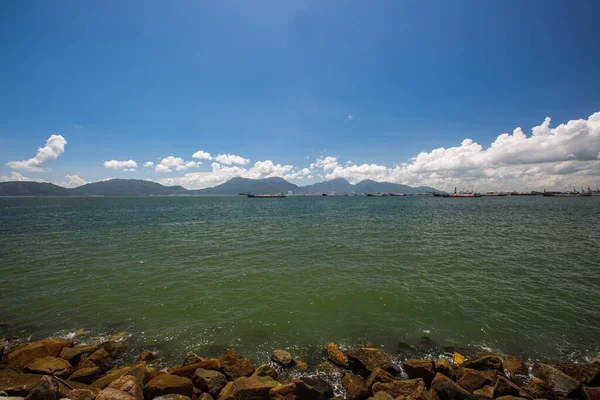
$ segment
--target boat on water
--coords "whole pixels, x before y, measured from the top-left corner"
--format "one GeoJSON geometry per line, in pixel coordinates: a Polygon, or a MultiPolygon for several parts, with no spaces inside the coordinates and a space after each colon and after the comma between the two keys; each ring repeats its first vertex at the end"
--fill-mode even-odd
{"type": "Polygon", "coordinates": [[[442,197],[463,198],[479,198],[483,195],[479,193],[475,193],[473,190],[469,191],[464,191],[457,192],[457,188],[455,186],[454,193],[450,194],[445,192],[434,192],[432,193],[434,197],[442,197]]]}
{"type": "Polygon", "coordinates": [[[287,196],[283,194],[252,194],[248,193],[246,194],[248,198],[284,198],[287,196]]]}
{"type": "Polygon", "coordinates": [[[593,194],[589,186],[584,192],[583,187],[580,192],[574,189],[571,191],[558,192],[556,191],[548,191],[544,190],[543,195],[545,197],[591,197],[593,194]]]}
{"type": "Polygon", "coordinates": [[[481,195],[484,196],[507,196],[507,193],[503,192],[489,191],[486,192],[481,195]]]}

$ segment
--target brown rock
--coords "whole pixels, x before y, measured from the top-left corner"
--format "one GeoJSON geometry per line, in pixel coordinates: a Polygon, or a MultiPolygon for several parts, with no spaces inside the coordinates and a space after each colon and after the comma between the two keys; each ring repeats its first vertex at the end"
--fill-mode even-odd
{"type": "Polygon", "coordinates": [[[99,367],[102,371],[106,371],[113,367],[112,356],[103,348],[99,348],[86,359],[88,361],[99,367]]]}
{"type": "Polygon", "coordinates": [[[125,375],[112,382],[108,386],[108,388],[116,389],[127,393],[134,397],[137,400],[143,400],[144,398],[142,389],[139,384],[137,380],[134,376],[129,375],[125,375]]]}
{"type": "Polygon", "coordinates": [[[361,377],[352,373],[348,373],[343,376],[342,380],[342,384],[346,393],[346,400],[363,400],[369,398],[369,390],[366,386],[365,383],[361,377]]]}
{"type": "Polygon", "coordinates": [[[523,389],[528,393],[534,398],[540,399],[555,400],[559,400],[556,394],[544,381],[536,377],[532,377],[528,382],[523,385],[523,389]]]}
{"type": "Polygon", "coordinates": [[[465,374],[462,377],[457,384],[466,390],[471,393],[474,393],[474,391],[492,383],[485,375],[478,371],[474,370],[470,370],[465,374]]]}
{"type": "Polygon", "coordinates": [[[431,394],[434,399],[444,400],[455,399],[459,400],[471,398],[471,394],[467,391],[454,382],[448,377],[438,372],[432,381],[431,386],[431,394]]]}
{"type": "Polygon", "coordinates": [[[296,395],[296,385],[293,381],[292,383],[287,384],[272,388],[269,393],[270,400],[296,400],[297,396],[296,395]]]}
{"type": "Polygon", "coordinates": [[[185,366],[198,363],[205,360],[201,357],[200,357],[193,352],[192,353],[191,351],[186,353],[184,360],[182,365],[185,366]]]}
{"type": "Polygon", "coordinates": [[[582,363],[561,363],[554,365],[555,368],[585,385],[595,387],[600,385],[600,365],[593,363],[586,364],[582,363]]]}
{"type": "Polygon", "coordinates": [[[274,368],[267,364],[263,364],[257,368],[253,374],[253,376],[257,376],[261,377],[268,376],[275,380],[279,379],[278,378],[278,374],[277,372],[274,368]]]}
{"type": "Polygon", "coordinates": [[[95,380],[98,378],[100,372],[100,368],[96,366],[92,367],[84,368],[79,369],[73,373],[71,375],[68,379],[69,381],[73,381],[87,384],[91,384],[95,380]]]}
{"type": "Polygon", "coordinates": [[[437,360],[435,364],[435,371],[443,374],[449,376],[452,374],[453,367],[449,360],[443,357],[437,360]]]}
{"type": "Polygon", "coordinates": [[[428,397],[426,392],[424,379],[419,378],[415,379],[396,381],[386,383],[376,382],[371,389],[374,394],[380,391],[383,391],[395,398],[402,396],[409,399],[420,399],[428,397]]]}
{"type": "Polygon", "coordinates": [[[584,387],[586,386],[582,387],[582,395],[584,399],[585,400],[600,400],[600,387],[584,387]]]}
{"type": "Polygon", "coordinates": [[[510,378],[516,381],[523,382],[525,381],[528,375],[528,370],[524,363],[520,358],[513,356],[508,356],[503,362],[504,369],[509,373],[510,378]]]}
{"type": "Polygon", "coordinates": [[[79,358],[83,355],[89,355],[96,351],[101,346],[97,345],[91,345],[89,346],[85,346],[67,347],[63,348],[60,354],[60,357],[68,361],[74,365],[78,362],[79,358]]]}
{"type": "Polygon", "coordinates": [[[347,355],[350,367],[354,372],[366,377],[376,368],[378,367],[392,373],[397,373],[399,368],[394,364],[388,356],[376,348],[360,348],[348,352],[347,355]]]}
{"type": "Polygon", "coordinates": [[[493,397],[512,396],[518,396],[521,391],[520,387],[515,384],[506,378],[501,376],[497,378],[496,383],[494,387],[493,397]]]}
{"type": "MultiPolygon", "coordinates": [[[[168,395],[164,395],[156,397],[151,400],[191,400],[189,396],[182,395],[178,394],[166,394],[168,395]]],[[[198,396],[198,400],[212,400],[212,398],[209,394],[205,393],[203,393],[199,398],[198,396]]]]}
{"type": "Polygon", "coordinates": [[[294,367],[296,371],[303,372],[308,370],[308,365],[306,361],[296,359],[294,367]]]}
{"type": "Polygon", "coordinates": [[[62,349],[71,345],[71,341],[56,339],[43,339],[45,340],[24,345],[10,351],[5,357],[7,362],[13,367],[21,370],[37,358],[42,358],[48,356],[56,357],[61,353],[62,349]]]}
{"type": "Polygon", "coordinates": [[[175,368],[169,369],[169,373],[180,376],[184,376],[190,378],[192,377],[196,369],[200,368],[217,371],[221,370],[221,362],[217,359],[207,359],[195,364],[191,364],[184,366],[180,366],[175,368]]]}
{"type": "Polygon", "coordinates": [[[503,396],[496,398],[499,400],[527,400],[527,399],[520,397],[508,395],[504,396],[503,396]]]}
{"type": "Polygon", "coordinates": [[[192,396],[193,392],[193,382],[188,378],[170,374],[162,374],[149,381],[144,389],[145,397],[152,399],[158,396],[172,393],[176,394],[180,394],[188,396],[192,396]]]}
{"type": "Polygon", "coordinates": [[[533,369],[533,372],[535,376],[543,380],[557,395],[564,397],[568,397],[578,391],[580,386],[579,382],[573,378],[554,368],[546,364],[536,364],[533,369]]]}
{"type": "Polygon", "coordinates": [[[366,381],[366,386],[370,391],[374,383],[379,382],[383,383],[387,383],[395,381],[395,378],[388,372],[380,368],[375,368],[368,377],[366,381]]]}
{"type": "Polygon", "coordinates": [[[294,364],[294,360],[290,353],[284,350],[274,350],[271,356],[271,360],[276,363],[286,367],[292,366],[294,364]]]}
{"type": "Polygon", "coordinates": [[[96,398],[96,394],[90,390],[86,389],[75,389],[71,391],[70,391],[67,397],[71,400],[93,400],[96,398]]]}
{"type": "Polygon", "coordinates": [[[124,351],[125,350],[125,346],[117,341],[113,340],[109,340],[109,341],[102,343],[101,346],[110,356],[112,358],[116,358],[120,356],[124,351]]]}
{"type": "Polygon", "coordinates": [[[196,387],[204,392],[208,392],[212,397],[217,397],[220,392],[225,386],[227,383],[227,379],[224,375],[219,372],[202,368],[198,368],[195,372],[192,378],[193,383],[195,387],[196,387]]]}
{"type": "Polygon", "coordinates": [[[280,386],[280,383],[267,376],[261,377],[254,376],[250,377],[241,377],[229,383],[223,388],[218,397],[219,400],[252,400],[269,399],[269,393],[271,389],[280,386]]]}
{"type": "Polygon", "coordinates": [[[493,398],[494,387],[487,385],[480,389],[475,390],[474,389],[473,394],[483,396],[490,398],[493,398]]]}
{"type": "Polygon", "coordinates": [[[100,392],[96,398],[96,400],[136,400],[136,397],[126,392],[122,391],[112,388],[105,388],[100,392]]]}
{"type": "Polygon", "coordinates": [[[30,392],[32,388],[38,384],[41,378],[41,375],[19,373],[8,370],[2,370],[0,373],[0,391],[4,391],[10,396],[25,396],[30,392]]]}
{"type": "Polygon", "coordinates": [[[499,357],[492,355],[487,355],[468,362],[464,364],[464,368],[468,368],[482,371],[485,370],[495,370],[503,372],[503,366],[502,361],[499,357]]]}
{"type": "Polygon", "coordinates": [[[299,379],[294,379],[293,382],[296,387],[296,395],[297,399],[302,400],[323,400],[323,396],[320,390],[314,387],[303,380],[299,379]]]}
{"type": "Polygon", "coordinates": [[[315,368],[317,372],[322,372],[331,374],[342,373],[342,369],[330,361],[326,360],[317,365],[316,368],[315,368]]]}
{"type": "Polygon", "coordinates": [[[250,376],[255,371],[255,367],[250,361],[239,354],[233,350],[227,350],[218,358],[221,364],[221,368],[225,375],[230,379],[237,379],[237,378],[250,376]]]}
{"type": "Polygon", "coordinates": [[[42,376],[39,381],[31,390],[26,397],[27,400],[55,400],[60,398],[59,388],[56,380],[48,376],[42,376]]]}
{"type": "Polygon", "coordinates": [[[72,368],[68,361],[64,360],[65,359],[49,356],[44,357],[36,359],[29,364],[25,369],[26,372],[29,372],[39,374],[55,375],[61,378],[66,378],[72,373],[72,368]]]}
{"type": "Polygon", "coordinates": [[[403,368],[407,374],[410,379],[414,379],[419,378],[423,379],[428,387],[435,376],[434,365],[433,360],[406,360],[402,362],[403,368]]]}
{"type": "Polygon", "coordinates": [[[131,371],[134,366],[130,365],[118,367],[111,370],[92,383],[92,386],[102,389],[109,385],[113,381],[125,375],[131,371]]]}
{"type": "MultiPolygon", "coordinates": [[[[386,392],[380,391],[376,393],[375,393],[372,399],[379,400],[394,400],[394,398],[386,392]]],[[[398,398],[401,399],[403,398],[398,398]]]]}
{"type": "Polygon", "coordinates": [[[198,398],[198,400],[214,400],[213,396],[212,396],[208,393],[202,393],[198,398]]]}
{"type": "Polygon", "coordinates": [[[131,335],[129,332],[123,331],[124,332],[119,332],[110,336],[109,339],[109,341],[120,342],[127,340],[131,335]]]}
{"type": "Polygon", "coordinates": [[[138,361],[150,361],[156,358],[155,354],[152,352],[146,349],[144,349],[138,359],[138,361]]]}
{"type": "Polygon", "coordinates": [[[341,367],[345,368],[349,368],[349,361],[347,356],[338,348],[334,342],[332,342],[327,345],[327,355],[329,360],[333,363],[341,367]]]}

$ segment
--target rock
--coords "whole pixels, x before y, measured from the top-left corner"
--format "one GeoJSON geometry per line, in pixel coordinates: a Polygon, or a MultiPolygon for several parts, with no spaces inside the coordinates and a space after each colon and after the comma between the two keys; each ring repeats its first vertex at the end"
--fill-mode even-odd
{"type": "Polygon", "coordinates": [[[317,378],[304,377],[301,379],[294,379],[293,382],[296,386],[296,395],[299,400],[325,400],[333,398],[333,388],[327,382],[317,378]]]}
{"type": "Polygon", "coordinates": [[[527,400],[527,399],[520,397],[508,395],[504,396],[502,396],[497,398],[497,400],[527,400]]]}
{"type": "Polygon", "coordinates": [[[113,366],[112,358],[108,352],[103,348],[99,348],[86,359],[87,361],[92,363],[97,366],[102,370],[100,371],[106,371],[112,368],[113,366]]]}
{"type": "Polygon", "coordinates": [[[520,358],[513,356],[508,356],[503,362],[503,367],[508,373],[510,378],[518,382],[523,382],[527,379],[528,373],[528,369],[520,358]]]}
{"type": "Polygon", "coordinates": [[[71,391],[70,391],[68,397],[71,400],[93,400],[97,397],[96,396],[91,390],[85,389],[75,389],[71,391]]]}
{"type": "Polygon", "coordinates": [[[31,390],[35,386],[39,383],[41,376],[32,374],[23,374],[8,370],[0,371],[0,390],[5,392],[10,396],[26,396],[31,390]]]}
{"type": "Polygon", "coordinates": [[[388,372],[382,369],[377,367],[371,373],[368,377],[366,381],[366,386],[368,390],[372,390],[371,389],[374,383],[379,382],[383,383],[387,383],[395,381],[395,378],[388,372]]]}
{"type": "Polygon", "coordinates": [[[347,355],[349,361],[349,365],[353,372],[357,373],[363,376],[368,376],[374,369],[378,367],[387,371],[393,374],[398,372],[398,368],[391,360],[388,356],[376,348],[360,348],[348,352],[347,355]]]}
{"type": "Polygon", "coordinates": [[[523,389],[528,393],[534,398],[538,399],[557,400],[558,398],[556,394],[550,387],[549,385],[539,378],[533,376],[528,382],[523,385],[523,389]]]}
{"type": "Polygon", "coordinates": [[[342,369],[330,361],[326,360],[317,365],[315,369],[317,372],[321,372],[325,373],[332,374],[342,373],[342,369]]]}
{"type": "Polygon", "coordinates": [[[54,357],[50,356],[45,357],[36,359],[29,364],[25,369],[25,372],[40,374],[55,375],[61,378],[66,378],[72,373],[72,368],[69,362],[61,358],[54,357]]]}
{"type": "Polygon", "coordinates": [[[441,400],[447,400],[454,399],[459,400],[468,399],[470,400],[472,395],[467,391],[454,382],[448,377],[438,372],[432,381],[431,385],[432,393],[436,395],[433,396],[441,400]]]}
{"type": "Polygon", "coordinates": [[[138,361],[150,361],[156,358],[155,354],[152,352],[146,349],[144,349],[138,359],[138,361]]]}
{"type": "Polygon", "coordinates": [[[213,396],[212,396],[208,393],[202,393],[199,397],[198,395],[198,400],[214,400],[213,396]]]}
{"type": "Polygon", "coordinates": [[[225,386],[227,383],[227,379],[224,375],[219,372],[202,368],[198,368],[193,375],[192,379],[194,386],[198,388],[204,392],[208,392],[212,397],[217,397],[220,392],[225,386]]]}
{"type": "Polygon", "coordinates": [[[92,386],[102,389],[109,385],[113,381],[125,375],[133,370],[134,366],[130,365],[118,367],[111,370],[92,383],[92,386]]]}
{"type": "Polygon", "coordinates": [[[120,356],[124,351],[125,350],[125,346],[117,341],[111,340],[108,341],[103,343],[102,342],[101,346],[110,356],[112,358],[116,358],[120,356]]]}
{"type": "Polygon", "coordinates": [[[492,355],[487,355],[468,362],[463,365],[466,368],[468,368],[482,371],[487,370],[495,370],[503,372],[503,366],[502,361],[499,357],[492,355]]]}
{"type": "Polygon", "coordinates": [[[276,370],[274,368],[267,364],[263,364],[257,368],[253,374],[253,376],[268,376],[275,380],[279,379],[278,378],[278,374],[276,370]]]}
{"type": "Polygon", "coordinates": [[[170,369],[168,372],[179,376],[183,376],[191,378],[196,370],[196,369],[200,368],[217,371],[221,370],[221,362],[217,359],[207,359],[195,364],[191,364],[170,369]]]}
{"type": "Polygon", "coordinates": [[[490,398],[493,398],[494,387],[487,385],[480,389],[478,389],[473,391],[473,394],[483,396],[490,398]]]}
{"type": "Polygon", "coordinates": [[[328,360],[337,365],[344,368],[349,368],[349,361],[347,356],[338,348],[334,342],[332,342],[327,345],[327,352],[328,360]]]}
{"type": "Polygon", "coordinates": [[[193,382],[188,378],[170,374],[162,374],[149,381],[144,389],[145,397],[152,399],[158,396],[172,393],[185,395],[191,397],[193,393],[193,382]]]}
{"type": "Polygon", "coordinates": [[[427,386],[429,386],[435,375],[434,364],[432,360],[406,360],[402,362],[402,366],[404,370],[410,379],[420,378],[424,380],[427,386]]]}
{"type": "Polygon", "coordinates": [[[584,387],[586,386],[582,387],[582,395],[584,399],[585,400],[600,400],[600,387],[584,387]]]}
{"type": "Polygon", "coordinates": [[[512,396],[518,396],[522,389],[506,378],[501,376],[496,380],[496,384],[494,386],[493,397],[512,396]]]}
{"type": "MultiPolygon", "coordinates": [[[[178,394],[168,394],[166,395],[158,396],[151,400],[191,400],[189,396],[182,395],[178,394]]],[[[197,399],[200,400],[212,400],[212,396],[211,398],[209,394],[203,394],[197,399]],[[205,395],[209,397],[209,398],[205,397],[201,397],[205,395]]]]}
{"type": "Polygon", "coordinates": [[[400,381],[394,381],[386,383],[378,382],[374,383],[371,390],[374,394],[380,391],[383,391],[395,398],[401,396],[412,399],[419,399],[427,397],[424,379],[419,378],[400,381]]]}
{"type": "Polygon", "coordinates": [[[480,372],[475,370],[471,370],[464,374],[457,384],[467,391],[474,394],[474,391],[483,387],[491,384],[490,379],[480,372]]]}
{"type": "Polygon", "coordinates": [[[286,367],[292,366],[294,364],[294,360],[290,353],[284,350],[274,350],[271,356],[271,360],[276,363],[286,367]]]}
{"type": "Polygon", "coordinates": [[[82,328],[80,329],[76,329],[74,332],[74,337],[78,337],[87,335],[88,333],[88,331],[86,329],[82,328]]]}
{"type": "Polygon", "coordinates": [[[600,365],[592,363],[588,364],[574,363],[560,363],[553,366],[556,367],[555,368],[569,376],[575,379],[581,383],[587,386],[594,386],[592,387],[600,386],[600,365]]]}
{"type": "Polygon", "coordinates": [[[125,375],[112,382],[108,386],[108,388],[116,389],[127,393],[133,396],[137,400],[144,400],[143,392],[140,386],[138,380],[133,376],[129,375],[125,375]]]}
{"type": "Polygon", "coordinates": [[[580,386],[579,382],[573,378],[554,368],[546,364],[536,364],[533,369],[533,372],[535,376],[541,379],[558,395],[564,397],[568,397],[578,391],[580,386]]]}
{"type": "Polygon", "coordinates": [[[237,378],[250,376],[255,371],[255,367],[250,361],[239,354],[233,350],[226,350],[219,358],[221,365],[221,367],[225,375],[230,379],[237,379],[237,378]]]}
{"type": "Polygon", "coordinates": [[[297,396],[296,395],[296,384],[294,382],[272,388],[269,393],[270,400],[296,400],[297,396]]]}
{"type": "Polygon", "coordinates": [[[136,400],[136,397],[126,392],[112,388],[105,388],[97,396],[96,400],[136,400]]]}
{"type": "Polygon", "coordinates": [[[348,373],[343,376],[342,380],[342,384],[346,393],[346,400],[363,400],[369,398],[369,390],[366,386],[365,383],[361,377],[352,373],[348,373]]]}
{"type": "Polygon", "coordinates": [[[81,356],[86,354],[89,355],[96,351],[101,346],[97,345],[93,345],[89,346],[85,346],[67,347],[62,350],[59,357],[64,359],[75,365],[81,356]]]}
{"type": "Polygon", "coordinates": [[[229,383],[223,388],[218,397],[219,400],[252,400],[269,399],[269,393],[271,389],[280,386],[280,383],[267,376],[261,377],[254,376],[250,377],[241,377],[229,383]]]}
{"type": "Polygon", "coordinates": [[[294,367],[296,371],[303,372],[308,370],[308,365],[306,361],[296,359],[294,367]]]}
{"type": "Polygon", "coordinates": [[[394,398],[386,392],[380,391],[376,393],[375,394],[371,399],[380,400],[394,400],[394,398]]]}
{"type": "Polygon", "coordinates": [[[120,342],[127,340],[131,335],[129,332],[123,331],[109,336],[109,341],[120,342]]]}
{"type": "Polygon", "coordinates": [[[56,339],[45,339],[41,341],[27,344],[10,351],[5,357],[7,362],[13,367],[20,370],[24,369],[29,364],[36,359],[48,356],[56,357],[60,354],[63,348],[68,347],[73,343],[71,341],[56,339]]]}
{"type": "Polygon", "coordinates": [[[198,363],[205,360],[201,357],[200,357],[193,352],[192,353],[191,351],[186,353],[184,360],[182,364],[184,366],[185,366],[198,363]]]}
{"type": "Polygon", "coordinates": [[[60,399],[58,384],[55,379],[48,376],[42,376],[38,383],[34,386],[25,398],[27,400],[55,400],[60,399]]]}
{"type": "Polygon", "coordinates": [[[90,384],[97,379],[100,373],[100,368],[96,366],[92,367],[84,368],[79,369],[73,373],[71,375],[68,379],[69,381],[73,381],[88,384],[90,384]]]}
{"type": "Polygon", "coordinates": [[[443,357],[441,357],[436,361],[435,366],[435,371],[443,374],[449,376],[452,374],[453,367],[449,360],[443,357]]]}

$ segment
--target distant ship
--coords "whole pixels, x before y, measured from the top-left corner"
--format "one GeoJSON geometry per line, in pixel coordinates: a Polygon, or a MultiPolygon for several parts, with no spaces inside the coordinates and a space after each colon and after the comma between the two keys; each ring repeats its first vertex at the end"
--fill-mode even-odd
{"type": "Polygon", "coordinates": [[[454,192],[453,194],[449,194],[444,192],[434,192],[432,193],[434,197],[439,197],[466,198],[478,198],[482,197],[482,194],[473,192],[473,190],[469,191],[465,191],[457,192],[457,188],[455,186],[454,192]]]}
{"type": "Polygon", "coordinates": [[[585,192],[582,187],[581,192],[579,192],[574,189],[571,191],[558,192],[556,191],[548,191],[544,190],[543,195],[545,197],[590,197],[594,195],[590,188],[589,186],[585,192]]]}

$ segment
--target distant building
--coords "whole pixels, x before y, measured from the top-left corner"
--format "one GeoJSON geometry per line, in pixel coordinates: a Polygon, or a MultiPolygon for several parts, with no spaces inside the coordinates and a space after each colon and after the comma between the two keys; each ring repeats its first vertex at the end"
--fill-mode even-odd
{"type": "Polygon", "coordinates": [[[293,190],[288,190],[287,194],[289,195],[287,196],[292,196],[293,194],[293,190]]]}

